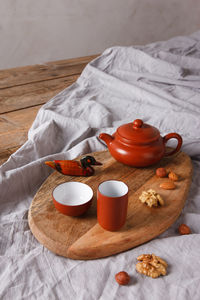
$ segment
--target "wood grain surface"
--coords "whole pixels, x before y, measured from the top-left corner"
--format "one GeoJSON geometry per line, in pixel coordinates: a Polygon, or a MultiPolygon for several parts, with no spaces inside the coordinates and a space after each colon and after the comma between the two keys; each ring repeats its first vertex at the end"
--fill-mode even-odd
{"type": "Polygon", "coordinates": [[[78,58],[56,61],[38,65],[14,68],[6,70],[0,70],[0,164],[6,161],[11,154],[26,142],[28,131],[32,124],[40,107],[50,99],[61,91],[69,86],[77,80],[85,66],[93,59],[99,55],[92,55],[78,58]]]}
{"type": "Polygon", "coordinates": [[[135,168],[123,165],[117,162],[113,159],[108,151],[93,153],[94,157],[103,163],[102,167],[95,168],[95,175],[88,177],[77,177],[65,176],[57,172],[51,174],[41,187],[34,198],[29,211],[29,225],[33,234],[40,243],[53,252],[60,255],[74,259],[89,260],[109,256],[121,252],[149,241],[163,232],[173,224],[180,214],[186,200],[192,176],[192,166],[190,158],[182,152],[173,157],[164,159],[156,165],[146,168],[135,168]],[[124,181],[129,186],[129,196],[128,213],[126,223],[120,231],[114,232],[105,231],[97,222],[96,213],[96,192],[99,183],[109,179],[116,179],[124,181]],[[52,191],[55,186],[61,183],[74,180],[86,183],[93,189],[94,195],[92,206],[86,214],[80,217],[72,217],[66,216],[56,211],[52,201],[52,191]],[[172,190],[164,190],[159,187],[160,183],[167,179],[159,178],[155,175],[155,169],[160,166],[166,167],[167,171],[172,170],[178,174],[180,179],[176,184],[176,189],[172,190]],[[142,191],[150,189],[155,189],[163,198],[166,204],[162,207],[151,208],[140,202],[139,197],[142,191]]]}
{"type": "Polygon", "coordinates": [[[23,85],[35,82],[39,82],[68,76],[80,74],[88,62],[97,57],[97,55],[89,56],[71,59],[66,60],[54,61],[36,65],[21,67],[4,70],[0,70],[0,88],[7,88],[15,86],[23,85]]]}

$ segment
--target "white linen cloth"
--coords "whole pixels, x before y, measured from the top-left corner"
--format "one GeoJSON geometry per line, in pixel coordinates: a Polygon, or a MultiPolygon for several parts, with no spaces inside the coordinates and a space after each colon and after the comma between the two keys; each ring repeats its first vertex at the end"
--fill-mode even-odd
{"type": "Polygon", "coordinates": [[[139,47],[115,47],[108,49],[98,58],[87,65],[77,82],[57,95],[41,108],[28,134],[28,140],[0,169],[0,299],[76,299],[81,300],[106,299],[145,299],[152,300],[187,299],[200,300],[200,178],[199,174],[200,162],[200,31],[188,37],[177,37],[165,42],[160,42],[139,47]],[[44,165],[44,160],[63,159],[72,159],[81,154],[105,149],[105,145],[97,138],[100,132],[113,133],[120,124],[130,122],[139,117],[146,122],[159,128],[162,135],[172,132],[180,133],[183,138],[183,150],[192,157],[194,171],[192,183],[185,207],[181,215],[174,225],[157,238],[145,244],[120,254],[106,258],[89,261],[77,261],[55,255],[38,243],[30,231],[27,220],[27,213],[32,200],[39,187],[51,172],[50,168],[44,165]],[[144,253],[155,253],[167,261],[169,265],[167,276],[154,279],[138,274],[135,269],[136,257],[144,253]],[[120,286],[115,282],[114,275],[122,270],[127,271],[131,277],[131,283],[127,286],[120,286]],[[182,223],[189,224],[193,234],[181,237],[177,231],[178,225],[182,223]]]}

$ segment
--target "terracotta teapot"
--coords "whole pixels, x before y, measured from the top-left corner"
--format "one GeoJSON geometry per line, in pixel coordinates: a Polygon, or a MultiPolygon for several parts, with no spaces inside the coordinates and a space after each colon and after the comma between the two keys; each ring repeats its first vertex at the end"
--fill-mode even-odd
{"type": "Polygon", "coordinates": [[[143,120],[137,119],[132,123],[125,124],[120,126],[112,136],[105,133],[101,133],[98,137],[106,143],[111,154],[116,160],[122,163],[130,166],[141,167],[146,167],[155,164],[165,156],[170,156],[174,154],[180,150],[182,143],[182,139],[180,135],[176,133],[170,133],[163,137],[160,134],[159,130],[156,128],[141,121],[143,120]],[[166,145],[167,141],[172,138],[178,139],[178,143],[176,148],[169,152],[166,152],[166,145]]]}

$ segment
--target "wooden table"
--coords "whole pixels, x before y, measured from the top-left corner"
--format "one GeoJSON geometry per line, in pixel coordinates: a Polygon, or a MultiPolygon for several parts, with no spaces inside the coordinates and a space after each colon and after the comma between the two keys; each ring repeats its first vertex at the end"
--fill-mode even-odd
{"type": "Polygon", "coordinates": [[[59,92],[70,85],[77,80],[87,63],[98,56],[96,55],[73,59],[56,61],[43,64],[16,68],[4,70],[0,70],[0,165],[6,161],[11,154],[17,150],[20,146],[24,144],[27,139],[27,133],[33,122],[40,107],[59,92]]]}

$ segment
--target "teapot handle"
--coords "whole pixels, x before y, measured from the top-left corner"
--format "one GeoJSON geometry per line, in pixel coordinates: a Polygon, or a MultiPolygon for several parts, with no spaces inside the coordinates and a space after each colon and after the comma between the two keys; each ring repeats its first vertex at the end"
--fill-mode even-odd
{"type": "Polygon", "coordinates": [[[178,143],[176,148],[170,152],[164,154],[164,156],[170,156],[178,152],[180,149],[182,145],[182,138],[179,134],[175,133],[170,133],[165,136],[163,138],[164,145],[166,144],[169,139],[174,138],[178,140],[178,143]]]}

